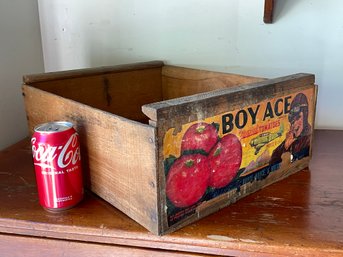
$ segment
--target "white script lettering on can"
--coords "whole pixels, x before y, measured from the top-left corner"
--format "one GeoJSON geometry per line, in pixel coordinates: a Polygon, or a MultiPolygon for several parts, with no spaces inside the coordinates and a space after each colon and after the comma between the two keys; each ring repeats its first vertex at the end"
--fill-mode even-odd
{"type": "Polygon", "coordinates": [[[71,164],[75,165],[81,158],[80,152],[80,148],[75,146],[77,146],[77,134],[75,133],[70,137],[65,145],[56,146],[52,146],[48,144],[40,143],[35,146],[36,140],[35,136],[31,139],[33,156],[34,160],[34,164],[43,168],[47,168],[54,169],[53,164],[57,157],[57,166],[62,169],[66,167],[71,164]]]}

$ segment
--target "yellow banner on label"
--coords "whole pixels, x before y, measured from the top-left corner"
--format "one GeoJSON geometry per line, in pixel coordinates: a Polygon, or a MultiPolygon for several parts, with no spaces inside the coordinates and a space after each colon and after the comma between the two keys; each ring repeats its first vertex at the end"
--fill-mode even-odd
{"type": "MultiPolygon", "coordinates": [[[[181,157],[184,153],[190,150],[198,151],[206,156],[222,138],[229,134],[233,134],[238,138],[242,148],[242,154],[240,168],[246,169],[241,175],[243,176],[271,162],[274,150],[283,145],[285,151],[302,150],[300,149],[291,149],[293,143],[301,137],[306,136],[308,137],[313,125],[313,117],[314,89],[308,89],[299,92],[281,97],[271,99],[252,105],[246,106],[241,109],[224,113],[198,121],[182,125],[182,130],[176,133],[174,128],[169,129],[164,137],[163,146],[163,155],[165,160],[171,156],[177,158],[181,157]],[[216,129],[209,129],[208,125],[216,129]],[[215,137],[217,140],[208,140],[215,137]],[[193,132],[189,131],[194,128],[193,132]]],[[[293,148],[302,148],[306,145],[298,146],[293,146],[293,148]]]]}

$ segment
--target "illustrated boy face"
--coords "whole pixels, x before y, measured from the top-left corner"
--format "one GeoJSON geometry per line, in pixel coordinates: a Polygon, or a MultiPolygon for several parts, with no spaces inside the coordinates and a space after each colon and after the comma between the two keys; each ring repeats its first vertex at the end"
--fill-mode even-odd
{"type": "Polygon", "coordinates": [[[304,128],[304,125],[303,112],[301,111],[292,119],[291,124],[291,130],[293,133],[294,137],[299,137],[301,134],[304,128]]]}

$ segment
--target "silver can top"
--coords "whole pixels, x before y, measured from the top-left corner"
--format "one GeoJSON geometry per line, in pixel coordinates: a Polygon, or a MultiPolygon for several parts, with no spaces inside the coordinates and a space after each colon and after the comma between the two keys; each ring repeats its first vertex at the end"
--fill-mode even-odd
{"type": "Polygon", "coordinates": [[[73,127],[73,125],[71,122],[63,121],[58,121],[54,122],[50,122],[38,125],[34,129],[35,132],[46,133],[53,133],[65,131],[73,127]]]}

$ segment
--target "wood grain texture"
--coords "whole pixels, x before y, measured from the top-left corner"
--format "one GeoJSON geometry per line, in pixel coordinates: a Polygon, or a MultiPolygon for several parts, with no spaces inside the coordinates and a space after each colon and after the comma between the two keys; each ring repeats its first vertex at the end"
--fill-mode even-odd
{"type": "Polygon", "coordinates": [[[156,178],[156,129],[142,123],[148,123],[148,118],[142,113],[141,108],[143,104],[162,100],[161,69],[163,62],[154,61],[151,62],[58,72],[24,76],[23,92],[30,132],[36,125],[46,122],[57,120],[66,120],[74,123],[81,137],[81,144],[83,164],[86,174],[86,185],[94,192],[152,231],[158,231],[157,195],[158,186],[156,178]]]}
{"type": "Polygon", "coordinates": [[[116,72],[95,74],[88,72],[81,73],[77,76],[65,76],[63,71],[55,73],[52,81],[51,75],[46,74],[46,80],[43,80],[44,75],[39,75],[39,79],[29,77],[36,83],[26,84],[43,90],[93,107],[105,111],[133,120],[147,123],[147,117],[141,112],[141,106],[145,104],[160,101],[162,100],[161,75],[161,67],[142,69],[127,71],[122,71],[116,70],[116,72]]]}
{"type": "MultiPolygon", "coordinates": [[[[163,66],[161,62],[153,62],[100,69],[95,69],[32,75],[24,78],[23,92],[30,131],[38,124],[56,120],[65,120],[73,122],[80,134],[83,164],[86,170],[86,184],[91,190],[150,230],[158,234],[164,234],[179,228],[211,213],[237,200],[242,197],[291,174],[295,170],[287,167],[261,183],[257,182],[251,187],[243,187],[245,193],[238,197],[233,197],[227,200],[227,195],[212,201],[213,206],[208,206],[172,228],[168,227],[166,215],[165,176],[162,156],[164,135],[169,128],[178,128],[183,124],[237,109],[243,105],[254,104],[266,99],[285,95],[301,87],[305,88],[314,83],[314,76],[306,74],[299,74],[277,79],[270,80],[233,74],[228,74],[167,66],[163,66]],[[175,98],[175,99],[158,102],[166,98],[175,98]],[[149,125],[142,124],[147,122],[150,117],[149,125]]],[[[297,168],[304,168],[307,164],[308,160],[304,159],[297,168]]]]}
{"type": "Polygon", "coordinates": [[[23,88],[26,108],[30,110],[28,117],[29,128],[31,132],[36,125],[50,121],[59,120],[66,120],[74,123],[80,136],[82,160],[83,167],[85,171],[87,183],[91,190],[134,219],[153,231],[157,231],[157,204],[156,165],[156,137],[155,128],[141,123],[132,121],[116,115],[52,94],[24,84],[23,88]]]}
{"type": "Polygon", "coordinates": [[[143,112],[153,121],[163,122],[166,120],[170,120],[170,117],[177,117],[180,119],[173,119],[172,122],[171,127],[177,127],[180,121],[184,120],[189,122],[194,121],[199,119],[199,112],[203,118],[210,117],[214,113],[221,113],[236,109],[244,103],[249,104],[255,104],[264,100],[293,92],[309,85],[314,85],[314,74],[304,74],[300,73],[274,79],[270,79],[258,82],[245,84],[241,84],[238,86],[187,96],[155,103],[147,104],[142,107],[143,112]]]}
{"type": "Polygon", "coordinates": [[[225,73],[216,72],[171,66],[163,66],[162,71],[162,80],[163,96],[163,100],[171,99],[211,91],[224,88],[234,87],[239,85],[244,84],[266,80],[262,78],[225,73]]]}
{"type": "Polygon", "coordinates": [[[17,236],[0,235],[0,251],[2,256],[21,257],[35,257],[39,256],[60,257],[82,257],[86,256],[99,257],[136,257],[140,256],[163,257],[170,257],[213,256],[213,255],[198,254],[182,252],[168,251],[159,251],[152,249],[148,249],[124,246],[104,244],[100,244],[70,241],[48,239],[17,236]]]}
{"type": "Polygon", "coordinates": [[[263,19],[264,23],[270,24],[268,23],[273,23],[273,16],[274,12],[275,0],[265,0],[264,7],[264,15],[263,19]]]}
{"type": "MultiPolygon", "coordinates": [[[[47,245],[52,252],[68,246],[76,246],[75,242],[107,244],[109,246],[118,246],[115,251],[118,255],[125,256],[127,252],[122,246],[136,247],[131,251],[138,256],[136,249],[140,247],[164,251],[169,250],[207,254],[235,256],[343,256],[343,196],[341,167],[343,166],[343,131],[316,130],[315,134],[312,160],[309,168],[261,190],[207,217],[166,236],[155,236],[121,212],[88,191],[83,202],[68,211],[57,214],[48,213],[39,206],[36,188],[30,147],[28,139],[0,152],[0,232],[4,233],[0,241],[5,243],[0,247],[10,253],[15,253],[18,249],[16,242],[22,243],[22,249],[29,253],[33,246],[22,242],[23,238],[11,237],[10,234],[32,236],[33,238],[25,237],[26,242],[35,242],[34,237],[39,239],[38,245],[42,245],[42,256],[47,256],[45,253],[47,245]],[[42,237],[53,240],[53,243],[44,243],[42,237]],[[64,240],[71,240],[66,244],[64,240]]],[[[90,246],[81,249],[98,249],[100,253],[108,253],[104,245],[90,246]]]]}
{"type": "Polygon", "coordinates": [[[31,74],[23,76],[23,82],[26,84],[30,84],[49,81],[64,79],[68,79],[84,77],[96,76],[100,75],[118,73],[135,71],[149,69],[160,68],[165,64],[161,61],[151,61],[149,62],[145,62],[129,64],[118,65],[101,67],[93,68],[79,69],[73,70],[52,72],[37,74],[31,74]]]}
{"type": "Polygon", "coordinates": [[[166,68],[164,72],[169,79],[177,77],[186,83],[171,82],[163,88],[162,83],[162,73],[163,63],[158,61],[144,63],[68,71],[57,72],[24,76],[23,92],[30,132],[37,124],[58,120],[65,120],[73,122],[80,134],[83,164],[86,170],[86,183],[91,190],[150,230],[161,234],[161,214],[164,210],[160,208],[159,190],[165,190],[161,186],[157,172],[157,145],[161,138],[157,138],[156,127],[142,124],[148,122],[148,118],[141,110],[141,106],[153,102],[162,101],[164,96],[177,97],[184,93],[182,88],[187,88],[187,94],[193,94],[200,91],[225,87],[231,87],[243,82],[260,81],[261,79],[237,75],[203,71],[173,67],[166,68]],[[191,82],[196,81],[200,82],[195,84],[191,82]]]}

